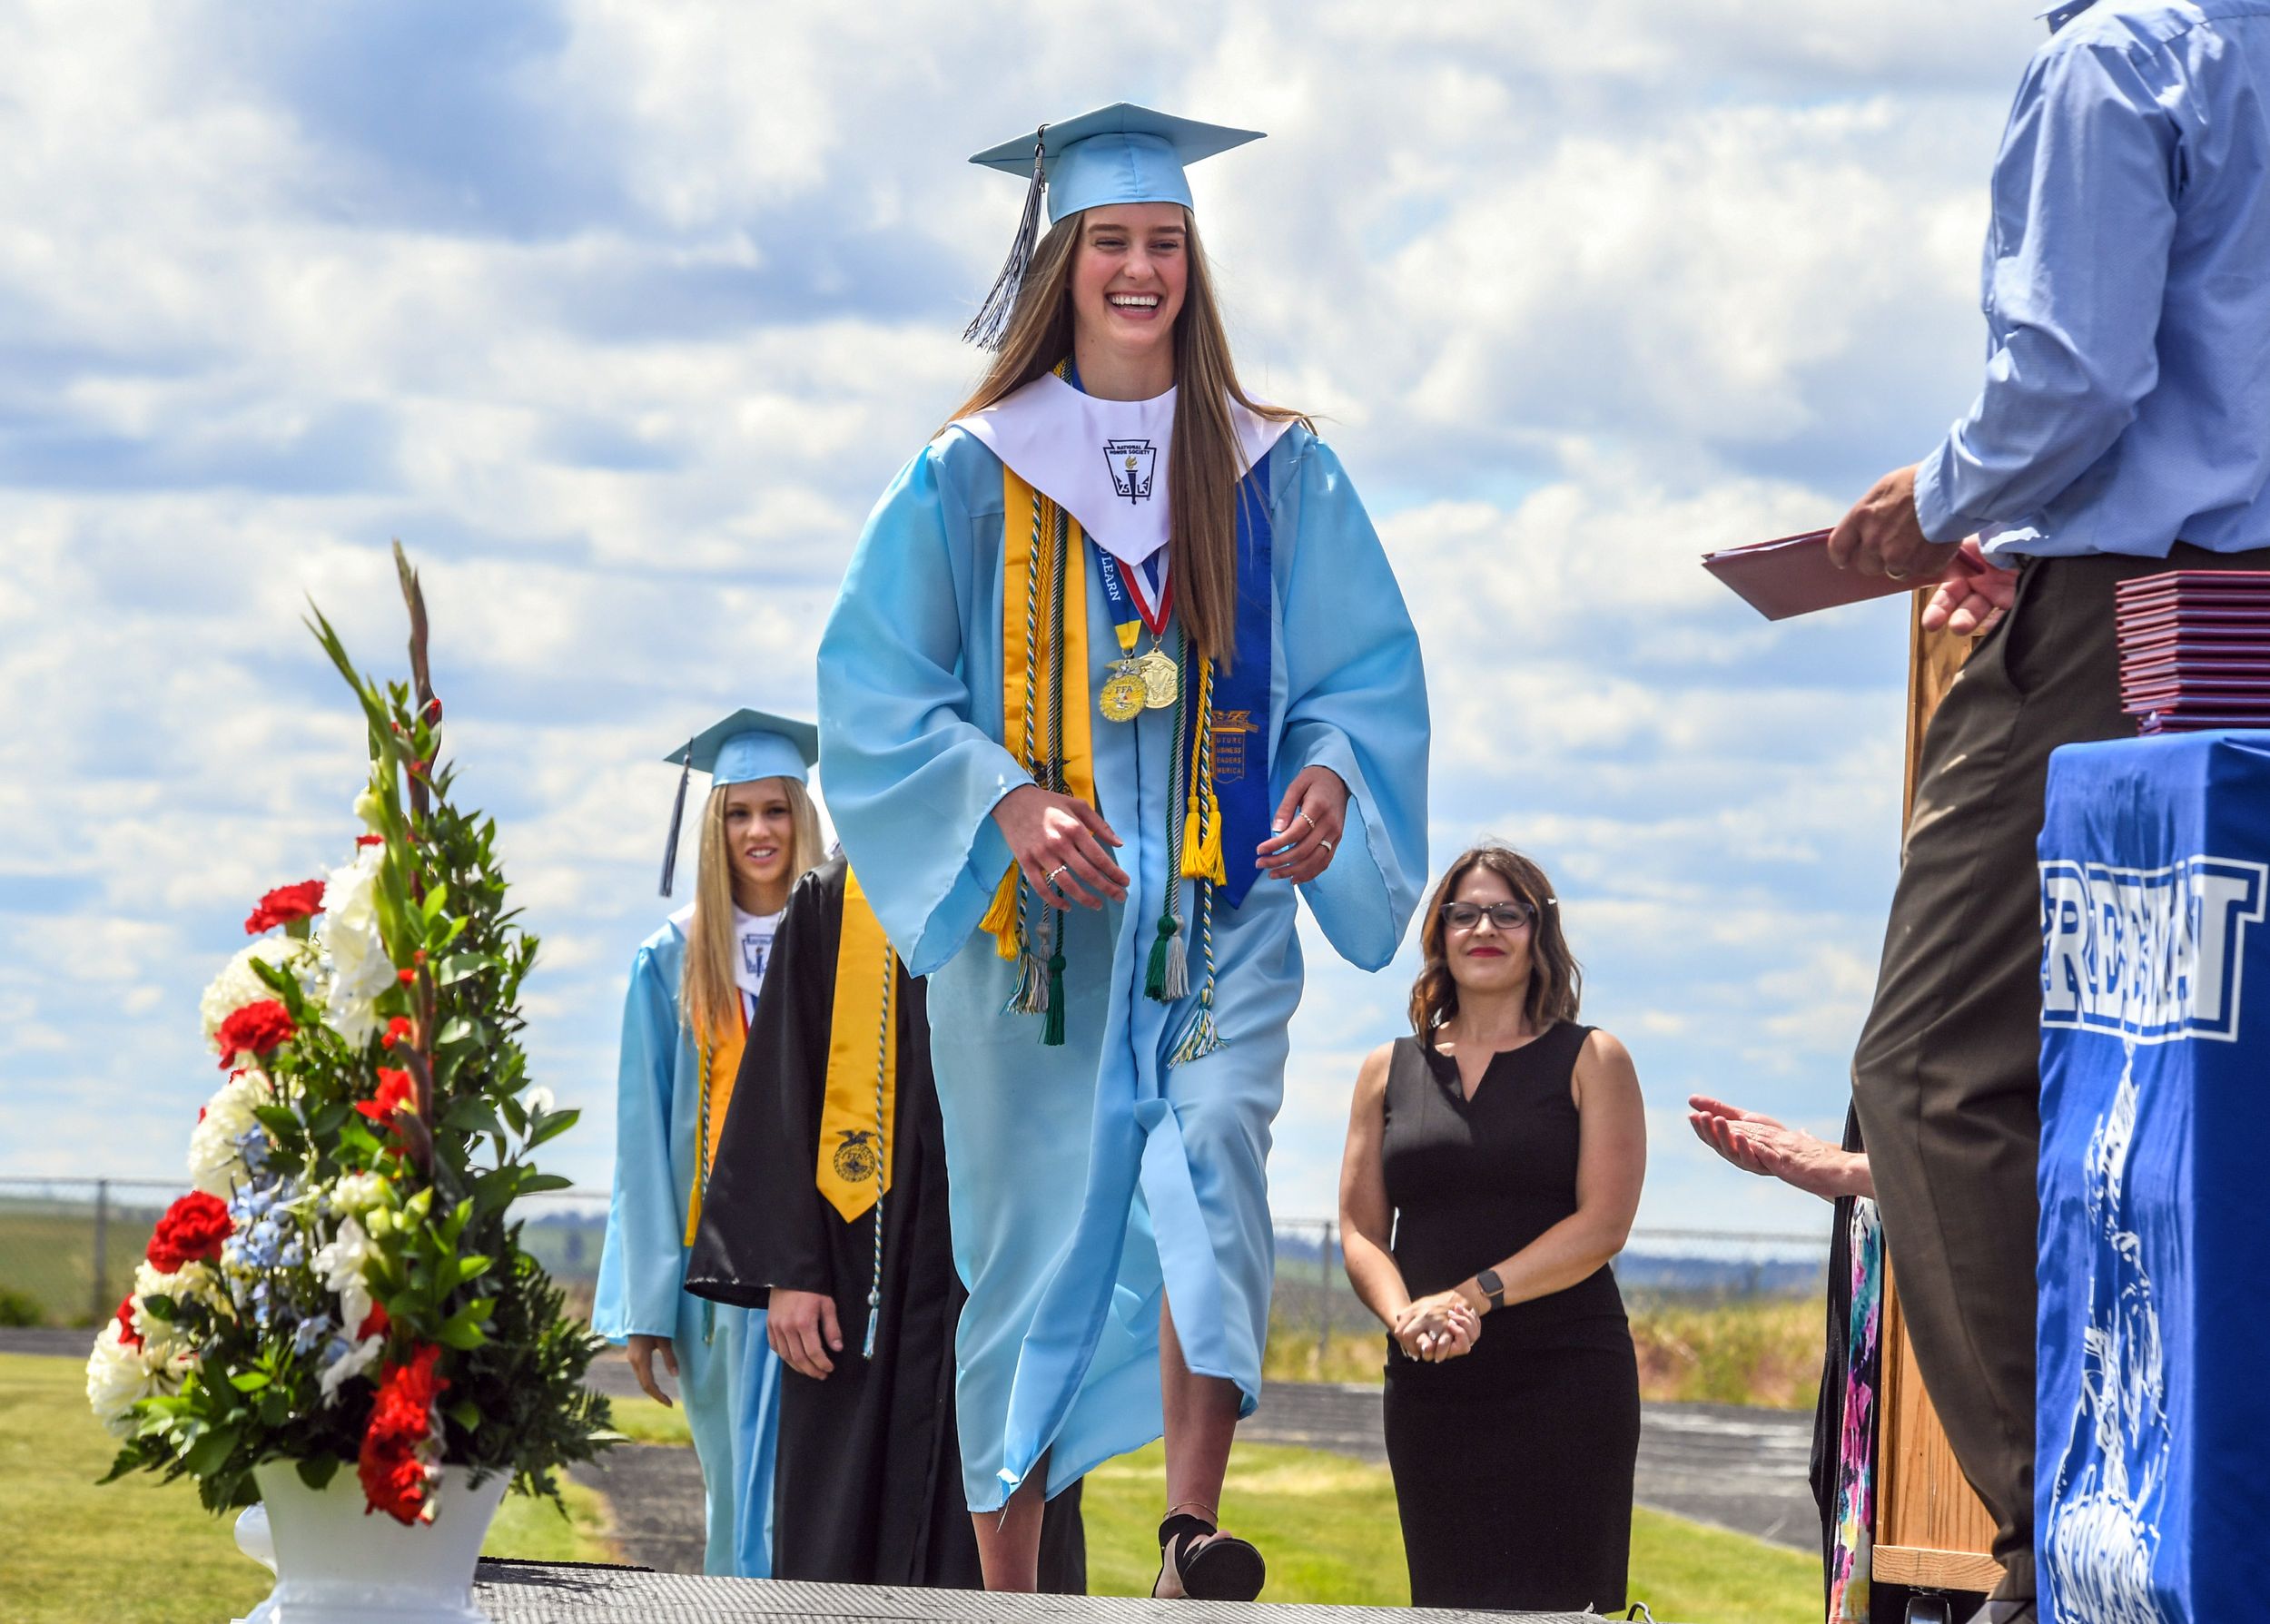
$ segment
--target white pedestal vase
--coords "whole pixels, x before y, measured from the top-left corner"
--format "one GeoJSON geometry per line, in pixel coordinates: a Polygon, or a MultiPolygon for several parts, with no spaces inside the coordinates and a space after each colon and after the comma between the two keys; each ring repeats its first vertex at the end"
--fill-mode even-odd
{"type": "Polygon", "coordinates": [[[494,1472],[476,1489],[466,1467],[446,1466],[434,1521],[407,1528],[385,1513],[366,1513],[366,1500],[351,1463],[344,1463],[322,1491],[309,1490],[291,1463],[273,1462],[256,1470],[272,1556],[256,1555],[257,1530],[240,1526],[237,1542],[279,1575],[273,1591],[241,1624],[488,1624],[470,1596],[479,1550],[508,1484],[508,1473],[494,1472]]]}

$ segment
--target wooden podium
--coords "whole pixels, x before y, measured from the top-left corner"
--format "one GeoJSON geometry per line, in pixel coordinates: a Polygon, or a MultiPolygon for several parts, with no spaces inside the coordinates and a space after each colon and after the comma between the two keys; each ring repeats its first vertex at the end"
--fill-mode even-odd
{"type": "MultiPolygon", "coordinates": [[[[1880,1339],[1881,1352],[1878,1399],[1876,1518],[1870,1578],[1878,1582],[1950,1590],[1988,1591],[2000,1580],[2001,1568],[1989,1552],[1995,1525],[1964,1477],[1922,1383],[1900,1305],[1895,1264],[1888,1249],[1880,1339]]],[[[1917,593],[1911,609],[1910,685],[1902,825],[1911,806],[1924,728],[1971,646],[1972,639],[1947,632],[1925,633],[1920,623],[1925,594],[1917,593]]]]}

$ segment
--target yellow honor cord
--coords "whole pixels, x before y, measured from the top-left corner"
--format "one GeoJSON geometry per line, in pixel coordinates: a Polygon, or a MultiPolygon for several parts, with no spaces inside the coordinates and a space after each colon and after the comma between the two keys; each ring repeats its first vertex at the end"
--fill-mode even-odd
{"type": "Polygon", "coordinates": [[[815,1170],[815,1187],[846,1222],[859,1218],[887,1191],[891,1181],[891,1126],[894,1123],[897,1058],[896,957],[854,874],[847,870],[831,1019],[829,1049],[815,1170]]]}

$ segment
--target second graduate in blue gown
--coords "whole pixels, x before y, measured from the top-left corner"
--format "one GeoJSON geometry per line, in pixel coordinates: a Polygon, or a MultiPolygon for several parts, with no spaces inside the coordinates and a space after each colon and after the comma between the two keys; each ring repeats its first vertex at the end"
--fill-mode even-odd
{"type": "MultiPolygon", "coordinates": [[[[763,1312],[710,1304],[683,1290],[686,1255],[774,930],[793,882],[821,857],[818,821],[804,785],[814,743],[811,727],[745,709],[715,726],[667,759],[713,778],[699,820],[700,865],[696,904],[674,914],[637,952],[627,995],[618,1079],[616,1167],[593,1317],[595,1332],[629,1345],[643,1384],[654,1382],[648,1361],[675,1362],[679,1398],[702,1469],[706,1494],[706,1572],[760,1578],[770,1575],[769,1524],[780,1365],[766,1343],[763,1312]]],[[[675,814],[664,883],[666,893],[678,836],[675,814]]]]}

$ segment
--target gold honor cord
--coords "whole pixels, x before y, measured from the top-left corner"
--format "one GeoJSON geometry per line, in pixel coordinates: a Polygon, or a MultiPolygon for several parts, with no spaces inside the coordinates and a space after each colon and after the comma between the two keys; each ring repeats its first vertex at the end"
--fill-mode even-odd
{"type": "MultiPolygon", "coordinates": [[[[1003,465],[1002,742],[1035,784],[1095,802],[1085,536],[1067,511],[1003,465]]],[[[1018,978],[1005,1011],[1044,1016],[1043,1042],[1061,1041],[1061,1012],[1051,1010],[1052,984],[1061,983],[1062,966],[1054,909],[1034,893],[1013,861],[1004,871],[979,927],[994,937],[998,956],[1019,963],[1018,978]]]]}

